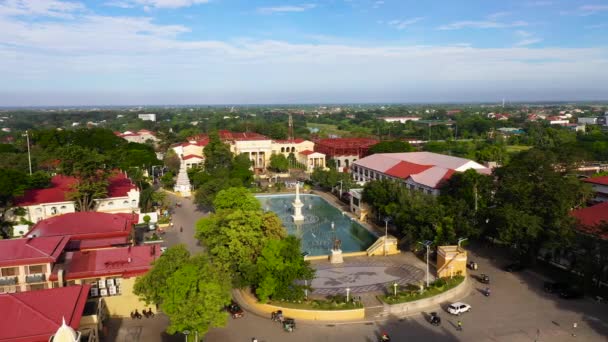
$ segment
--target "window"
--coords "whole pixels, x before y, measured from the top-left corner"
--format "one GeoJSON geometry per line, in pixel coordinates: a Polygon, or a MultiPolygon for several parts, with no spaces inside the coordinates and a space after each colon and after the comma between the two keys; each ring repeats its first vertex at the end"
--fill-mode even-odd
{"type": "Polygon", "coordinates": [[[34,266],[29,266],[28,269],[28,274],[34,274],[45,273],[45,265],[36,265],[34,266]]]}
{"type": "Polygon", "coordinates": [[[11,277],[18,276],[19,274],[19,268],[17,267],[7,267],[9,268],[4,268],[0,269],[0,276],[5,277],[11,277]]]}
{"type": "Polygon", "coordinates": [[[34,290],[42,290],[47,288],[47,284],[35,284],[33,285],[29,285],[28,284],[27,289],[31,291],[34,290]]]}
{"type": "Polygon", "coordinates": [[[291,152],[295,152],[295,147],[292,147],[291,150],[291,152]]]}
{"type": "Polygon", "coordinates": [[[66,209],[66,206],[61,206],[60,208],[62,211],[66,209]]]}
{"type": "Polygon", "coordinates": [[[123,205],[128,205],[129,204],[128,200],[124,200],[126,201],[123,201],[123,205]]]}
{"type": "Polygon", "coordinates": [[[349,161],[347,158],[345,161],[345,167],[349,167],[349,161]]]}
{"type": "Polygon", "coordinates": [[[114,204],[112,201],[107,204],[110,206],[114,205],[114,204]]]}
{"type": "Polygon", "coordinates": [[[285,152],[285,148],[283,147],[281,147],[281,151],[282,153],[285,152]]]}
{"type": "Polygon", "coordinates": [[[57,214],[57,208],[55,207],[51,207],[51,214],[53,215],[57,214]]]}

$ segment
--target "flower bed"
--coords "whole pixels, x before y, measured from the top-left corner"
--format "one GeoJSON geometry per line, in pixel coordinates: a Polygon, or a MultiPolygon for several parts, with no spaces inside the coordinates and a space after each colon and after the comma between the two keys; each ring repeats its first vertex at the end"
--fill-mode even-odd
{"type": "Polygon", "coordinates": [[[454,288],[463,282],[465,278],[461,275],[457,275],[452,278],[442,278],[430,283],[428,288],[426,288],[421,292],[419,286],[409,285],[404,288],[398,289],[396,297],[392,294],[393,289],[388,289],[390,294],[391,295],[377,296],[381,301],[388,304],[396,304],[410,302],[435,296],[454,288]]]}
{"type": "Polygon", "coordinates": [[[341,295],[334,296],[330,296],[326,299],[313,299],[298,301],[285,301],[273,300],[268,302],[268,304],[288,308],[307,310],[347,310],[363,308],[363,306],[361,302],[353,300],[353,297],[346,303],[346,297],[341,295]]]}

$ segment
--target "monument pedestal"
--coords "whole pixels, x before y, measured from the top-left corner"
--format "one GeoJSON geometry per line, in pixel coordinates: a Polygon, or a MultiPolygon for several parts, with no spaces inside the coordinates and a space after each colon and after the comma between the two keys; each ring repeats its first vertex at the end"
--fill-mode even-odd
{"type": "Polygon", "coordinates": [[[330,263],[332,264],[336,264],[343,263],[343,259],[342,250],[340,249],[336,250],[332,249],[331,251],[330,258],[330,263]]]}

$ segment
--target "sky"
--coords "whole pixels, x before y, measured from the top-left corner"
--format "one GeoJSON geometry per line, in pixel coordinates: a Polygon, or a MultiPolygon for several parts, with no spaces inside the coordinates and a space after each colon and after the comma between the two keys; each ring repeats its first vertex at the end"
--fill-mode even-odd
{"type": "Polygon", "coordinates": [[[608,100],[608,0],[511,0],[507,1],[363,0],[286,1],[274,0],[100,0],[0,0],[0,106],[216,104],[442,102],[513,101],[608,100]]]}

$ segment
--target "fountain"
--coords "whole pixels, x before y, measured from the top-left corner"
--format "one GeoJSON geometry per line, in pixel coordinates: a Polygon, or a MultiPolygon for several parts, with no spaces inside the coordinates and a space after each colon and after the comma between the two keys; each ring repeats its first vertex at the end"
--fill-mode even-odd
{"type": "Polygon", "coordinates": [[[334,222],[331,222],[331,228],[334,234],[333,235],[333,241],[334,241],[332,250],[331,251],[330,259],[330,263],[335,264],[339,263],[343,263],[343,259],[341,247],[341,240],[340,240],[336,238],[334,222]]]}
{"type": "Polygon", "coordinates": [[[294,210],[294,215],[292,215],[293,220],[295,223],[304,221],[304,217],[302,214],[302,208],[304,205],[300,199],[299,192],[299,182],[296,182],[296,197],[293,203],[292,203],[294,210]]]}

